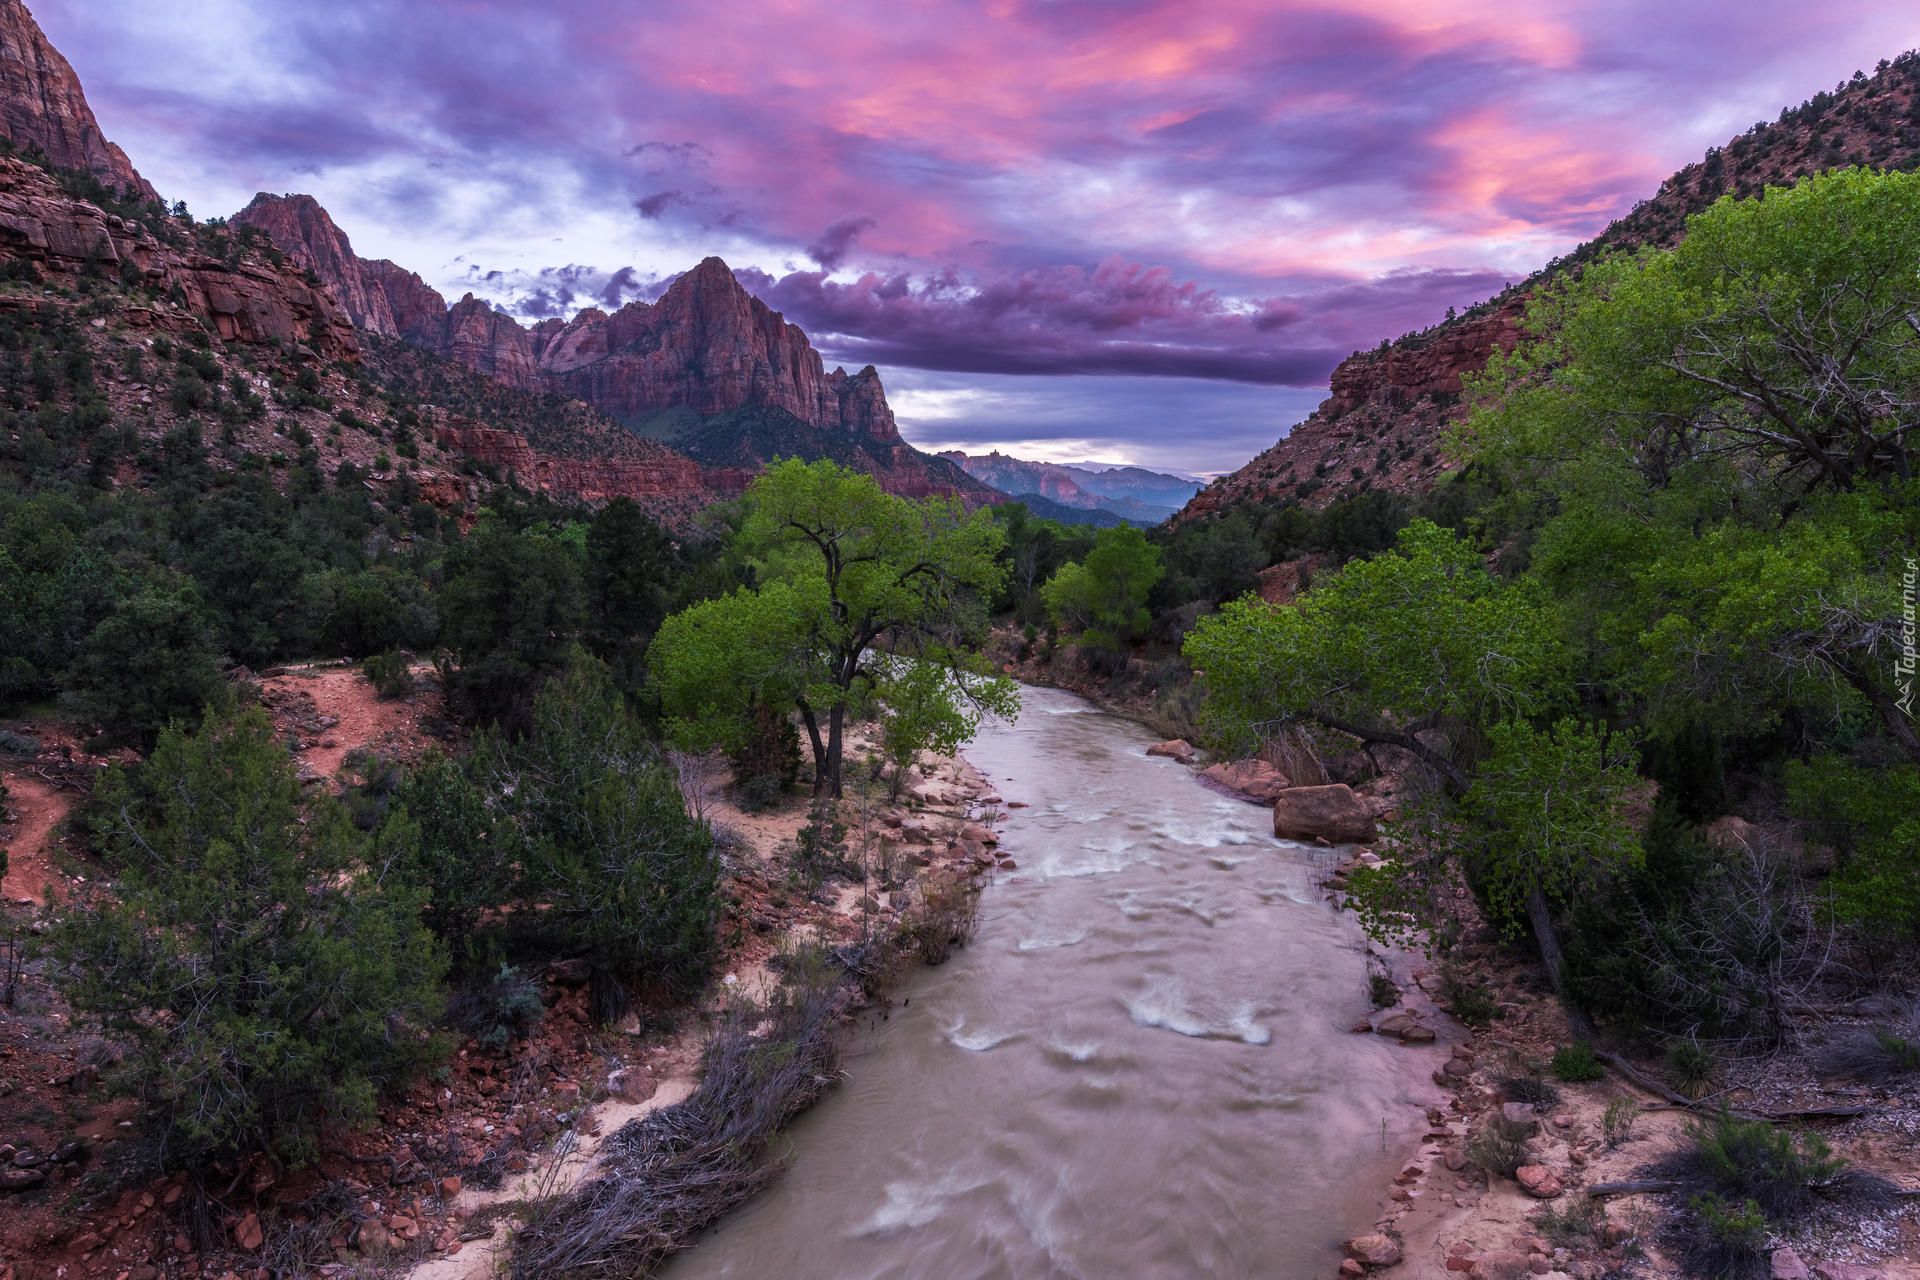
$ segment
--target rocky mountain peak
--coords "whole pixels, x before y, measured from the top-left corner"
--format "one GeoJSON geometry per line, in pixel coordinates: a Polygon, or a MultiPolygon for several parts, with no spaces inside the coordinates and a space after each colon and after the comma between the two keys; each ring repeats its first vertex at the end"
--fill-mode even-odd
{"type": "Polygon", "coordinates": [[[20,150],[36,146],[57,167],[89,172],[108,186],[135,191],[147,199],[158,201],[158,193],[135,169],[123,150],[105,138],[70,64],[50,43],[22,0],[0,0],[0,131],[20,150]]]}

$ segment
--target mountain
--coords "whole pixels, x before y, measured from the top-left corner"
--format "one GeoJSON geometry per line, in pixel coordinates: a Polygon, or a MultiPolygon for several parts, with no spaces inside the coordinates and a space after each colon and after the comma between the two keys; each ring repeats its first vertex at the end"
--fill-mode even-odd
{"type": "Polygon", "coordinates": [[[19,152],[37,148],[56,167],[89,173],[108,187],[133,192],[146,200],[159,201],[156,190],[136,171],[123,150],[105,138],[70,64],[49,42],[21,0],[0,0],[0,132],[19,152]]]}
{"type": "Polygon", "coordinates": [[[1023,504],[1034,516],[1067,524],[1087,525],[1099,528],[1123,526],[1132,523],[1119,515],[1103,509],[1089,509],[1064,505],[1036,493],[1012,494],[1012,501],[1023,504]]]}
{"type": "Polygon", "coordinates": [[[1442,442],[1446,428],[1461,415],[1462,378],[1482,370],[1495,347],[1508,352],[1519,342],[1525,306],[1538,286],[1609,251],[1645,245],[1670,246],[1682,238],[1686,216],[1700,212],[1727,192],[1745,198],[1833,167],[1856,164],[1903,169],[1920,168],[1920,54],[1907,53],[1782,113],[1774,123],[1761,123],[1669,177],[1655,193],[1596,237],[1516,286],[1439,324],[1348,358],[1332,373],[1329,398],[1292,432],[1239,469],[1198,493],[1175,518],[1181,521],[1209,517],[1237,504],[1299,500],[1316,507],[1365,488],[1413,493],[1430,488],[1448,465],[1442,442]]]}
{"type": "Polygon", "coordinates": [[[389,262],[361,259],[324,209],[310,197],[260,194],[232,221],[259,229],[293,260],[325,282],[363,329],[409,342],[523,390],[573,396],[631,429],[663,441],[710,467],[755,469],[777,456],[829,457],[874,475],[890,491],[910,496],[949,495],[978,506],[1002,496],[950,463],[915,450],[900,437],[876,369],[828,371],[804,332],[742,287],[725,261],[712,256],[677,278],[655,304],[637,300],[611,313],[589,307],[569,321],[549,319],[528,328],[469,293],[451,306],[418,278],[389,262]]]}
{"type": "Polygon", "coordinates": [[[1168,518],[1201,487],[1196,482],[1135,467],[1121,467],[1106,471],[1018,459],[994,451],[986,455],[970,455],[954,449],[941,454],[972,477],[1004,492],[1021,496],[1036,495],[1064,508],[1110,512],[1134,524],[1155,525],[1168,518]]]}

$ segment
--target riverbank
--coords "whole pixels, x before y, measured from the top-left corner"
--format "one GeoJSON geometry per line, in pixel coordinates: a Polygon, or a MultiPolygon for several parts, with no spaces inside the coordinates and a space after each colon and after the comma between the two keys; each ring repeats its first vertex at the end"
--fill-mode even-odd
{"type": "MultiPolygon", "coordinates": [[[[491,1189],[459,1184],[440,1207],[438,1248],[397,1268],[411,1280],[487,1280],[509,1268],[515,1232],[548,1206],[609,1171],[603,1144],[624,1126],[689,1099],[699,1086],[703,1054],[712,1030],[735,1002],[764,1000],[782,979],[772,964],[780,953],[813,943],[841,947],[886,934],[945,878],[978,882],[998,868],[992,827],[1001,803],[987,779],[960,757],[923,753],[895,800],[886,797],[884,785],[853,787],[835,810],[847,828],[840,856],[867,871],[858,884],[824,877],[804,858],[800,830],[812,820],[812,802],[795,796],[768,812],[741,809],[725,776],[717,773],[701,785],[703,811],[728,848],[727,875],[733,903],[727,928],[732,948],[714,997],[668,1036],[650,1036],[634,1021],[614,1032],[635,1042],[628,1053],[613,1047],[603,1059],[601,1086],[585,1099],[571,1128],[491,1189]]],[[[871,744],[865,731],[855,731],[846,746],[850,769],[871,744]]]]}

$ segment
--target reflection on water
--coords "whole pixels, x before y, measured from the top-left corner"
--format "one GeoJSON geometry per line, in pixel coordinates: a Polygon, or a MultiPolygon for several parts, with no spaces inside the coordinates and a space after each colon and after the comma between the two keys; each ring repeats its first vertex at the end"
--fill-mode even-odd
{"type": "Polygon", "coordinates": [[[1009,799],[1028,800],[1003,826],[1003,846],[1021,868],[987,891],[978,937],[946,965],[919,976],[886,1021],[871,1017],[849,1052],[847,1085],[795,1125],[786,1177],[668,1269],[671,1280],[777,1280],[1272,1277],[1331,1274],[1337,1242],[1372,1222],[1377,1194],[1417,1134],[1419,1081],[1434,1065],[1427,1054],[1345,1031],[1366,1009],[1366,971],[1357,931],[1321,900],[1315,851],[1271,839],[1269,812],[1198,787],[1184,766],[1144,755],[1145,732],[1057,691],[1027,690],[1018,726],[988,725],[968,754],[1009,799]]]}

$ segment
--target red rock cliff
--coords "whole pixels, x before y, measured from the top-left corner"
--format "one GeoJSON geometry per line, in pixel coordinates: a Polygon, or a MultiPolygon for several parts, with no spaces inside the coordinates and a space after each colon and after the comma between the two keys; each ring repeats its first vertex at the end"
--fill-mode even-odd
{"type": "Polygon", "coordinates": [[[400,334],[381,283],[370,281],[365,267],[372,266],[355,255],[347,237],[334,223],[328,213],[309,195],[278,197],[263,192],[231,219],[234,224],[255,226],[263,232],[301,268],[314,271],[357,326],[391,338],[400,334]]]}
{"type": "MultiPolygon", "coordinates": [[[[123,319],[132,325],[186,333],[203,327],[225,340],[245,343],[314,344],[325,359],[354,358],[360,348],[353,325],[324,289],[309,288],[297,266],[243,260],[235,266],[197,251],[163,243],[146,227],[108,213],[93,204],[68,197],[46,171],[16,159],[0,158],[0,259],[24,259],[49,276],[75,275],[93,265],[119,275],[124,266],[139,272],[164,295],[177,290],[176,299],[124,310],[123,319]]],[[[0,298],[0,305],[15,307],[66,307],[72,304],[14,294],[0,298]]]]}
{"type": "Polygon", "coordinates": [[[26,6],[18,0],[0,0],[0,131],[22,150],[37,145],[57,167],[91,172],[104,183],[158,201],[159,195],[136,171],[123,150],[105,138],[69,62],[50,44],[26,6]]]}

